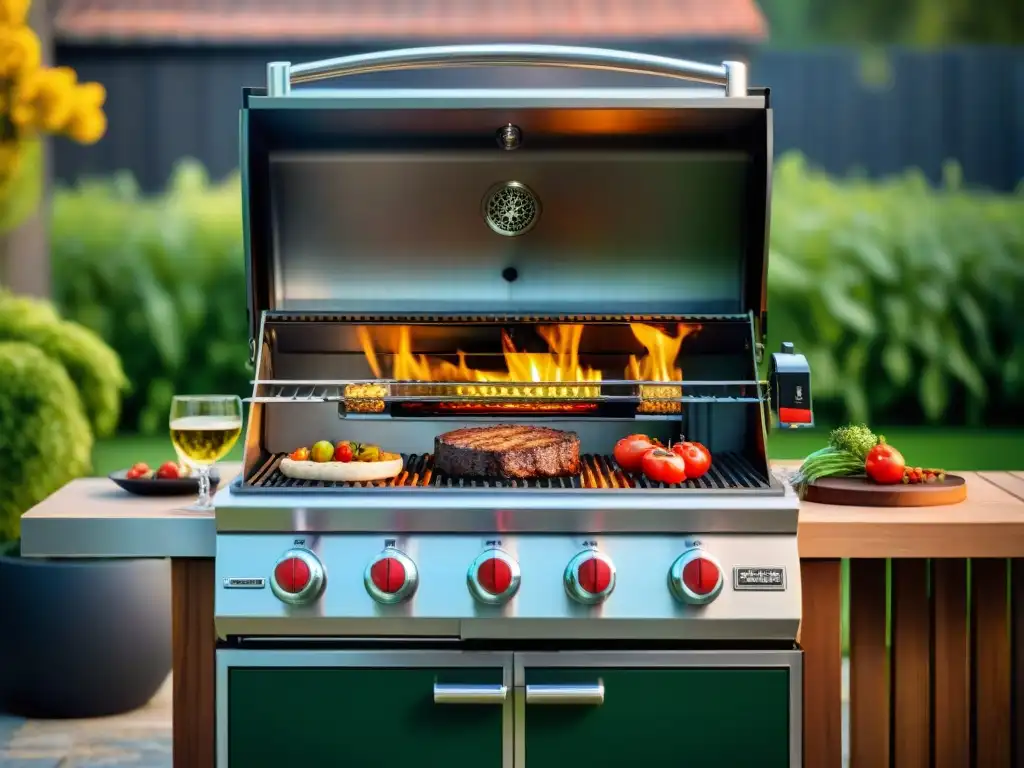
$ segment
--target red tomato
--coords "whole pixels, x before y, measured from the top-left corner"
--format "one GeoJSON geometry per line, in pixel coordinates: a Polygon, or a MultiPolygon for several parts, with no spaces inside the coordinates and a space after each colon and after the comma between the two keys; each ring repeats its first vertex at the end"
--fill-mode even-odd
{"type": "Polygon", "coordinates": [[[126,479],[143,479],[151,477],[153,474],[147,463],[140,462],[133,465],[126,473],[126,479]]]}
{"type": "Polygon", "coordinates": [[[896,449],[886,443],[884,438],[879,438],[879,443],[872,448],[867,455],[865,463],[865,472],[871,479],[880,484],[893,484],[902,482],[906,466],[904,458],[896,449]]]}
{"type": "Polygon", "coordinates": [[[711,455],[707,448],[698,442],[684,442],[672,445],[672,452],[681,457],[685,463],[687,479],[696,479],[706,474],[711,464],[711,455]]]}
{"type": "Polygon", "coordinates": [[[614,449],[614,458],[617,464],[626,472],[636,472],[641,470],[643,457],[646,452],[660,445],[658,441],[641,434],[631,434],[619,440],[614,449]]]}
{"type": "Polygon", "coordinates": [[[660,448],[653,448],[642,456],[642,469],[645,476],[653,482],[672,484],[684,482],[687,478],[686,465],[682,457],[670,451],[660,448]]]}
{"type": "Polygon", "coordinates": [[[350,443],[342,441],[337,444],[334,455],[334,461],[345,463],[351,462],[353,458],[353,453],[350,443]]]}
{"type": "Polygon", "coordinates": [[[180,476],[179,466],[173,462],[166,462],[160,466],[156,473],[157,478],[162,479],[178,479],[180,476]]]}

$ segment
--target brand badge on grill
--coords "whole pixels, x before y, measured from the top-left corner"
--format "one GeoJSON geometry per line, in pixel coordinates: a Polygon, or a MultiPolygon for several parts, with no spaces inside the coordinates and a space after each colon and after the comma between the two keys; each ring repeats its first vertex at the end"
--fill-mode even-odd
{"type": "Polygon", "coordinates": [[[265,588],[266,582],[265,578],[227,578],[222,582],[225,589],[261,589],[265,588]]]}
{"type": "Polygon", "coordinates": [[[739,591],[786,591],[786,575],[785,568],[779,567],[735,567],[733,571],[733,589],[739,591]]]}

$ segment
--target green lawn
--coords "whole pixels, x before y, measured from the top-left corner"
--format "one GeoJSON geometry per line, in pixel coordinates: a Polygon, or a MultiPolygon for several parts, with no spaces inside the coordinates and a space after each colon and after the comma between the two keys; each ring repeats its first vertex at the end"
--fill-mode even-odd
{"type": "MultiPolygon", "coordinates": [[[[882,431],[889,442],[901,450],[907,460],[918,466],[931,466],[954,470],[1024,470],[1024,430],[941,430],[902,428],[882,431]]],[[[174,452],[166,436],[143,437],[137,436],[125,436],[98,442],[93,453],[94,475],[105,475],[140,461],[155,465],[174,458],[174,452]]],[[[771,434],[769,450],[774,459],[798,459],[823,446],[827,436],[827,430],[793,430],[771,434]]],[[[229,460],[241,460],[241,444],[229,455],[229,460]]]]}
{"type": "MultiPolygon", "coordinates": [[[[1024,470],[1024,430],[940,430],[903,428],[879,431],[915,465],[940,467],[952,470],[1024,470]]],[[[150,437],[127,436],[99,442],[94,449],[94,473],[100,476],[142,460],[153,466],[174,458],[174,452],[166,436],[150,437]]],[[[795,430],[772,433],[769,445],[770,456],[776,459],[798,459],[823,446],[827,437],[827,430],[795,430]]],[[[843,578],[842,638],[844,653],[847,647],[848,591],[848,563],[844,563],[843,578]]],[[[241,443],[228,458],[234,460],[241,460],[241,443]]]]}

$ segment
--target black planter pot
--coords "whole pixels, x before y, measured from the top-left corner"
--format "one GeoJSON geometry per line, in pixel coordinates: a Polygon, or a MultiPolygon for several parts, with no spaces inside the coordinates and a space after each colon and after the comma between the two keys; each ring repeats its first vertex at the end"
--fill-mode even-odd
{"type": "Polygon", "coordinates": [[[167,677],[172,664],[171,633],[170,561],[149,559],[135,560],[43,560],[8,556],[0,553],[0,711],[32,718],[80,718],[105,716],[129,711],[148,703],[167,677]]]}

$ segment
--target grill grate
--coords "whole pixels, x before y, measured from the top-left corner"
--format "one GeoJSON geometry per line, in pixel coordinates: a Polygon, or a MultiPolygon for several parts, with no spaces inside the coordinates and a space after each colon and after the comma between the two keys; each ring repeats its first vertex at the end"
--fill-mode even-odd
{"type": "Polygon", "coordinates": [[[713,465],[707,474],[698,479],[675,485],[653,483],[643,476],[623,472],[611,457],[587,454],[582,457],[583,472],[573,477],[520,480],[505,478],[469,478],[451,477],[432,471],[432,454],[403,454],[405,465],[401,474],[391,480],[362,483],[336,483],[290,479],[277,469],[283,454],[269,461],[247,481],[246,486],[254,489],[291,491],[305,489],[394,488],[478,488],[598,489],[627,488],[715,491],[728,490],[766,490],[770,488],[768,478],[741,455],[733,453],[715,453],[713,465]]]}

